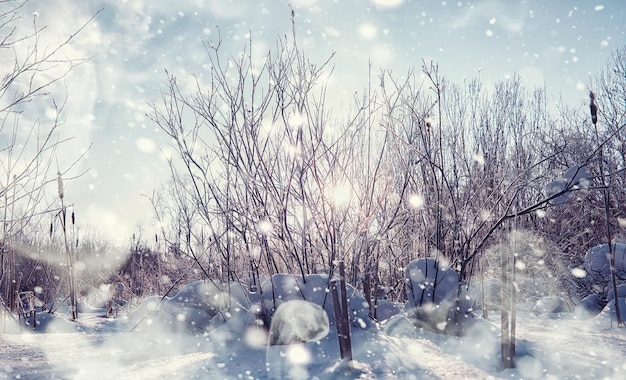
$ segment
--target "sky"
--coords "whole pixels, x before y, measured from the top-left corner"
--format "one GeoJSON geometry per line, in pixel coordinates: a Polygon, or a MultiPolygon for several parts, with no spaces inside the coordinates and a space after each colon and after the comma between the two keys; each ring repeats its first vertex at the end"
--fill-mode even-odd
{"type": "MultiPolygon", "coordinates": [[[[299,45],[312,61],[322,63],[334,52],[334,70],[329,86],[329,102],[338,105],[349,102],[355,92],[363,92],[368,84],[370,62],[374,75],[384,68],[401,75],[411,67],[421,68],[422,61],[438,63],[442,74],[456,83],[479,76],[487,85],[518,74],[528,87],[546,86],[548,95],[575,106],[586,102],[590,78],[603,68],[614,50],[626,44],[626,2],[621,0],[573,1],[518,0],[436,1],[414,0],[363,0],[349,1],[327,0],[191,0],[185,1],[153,0],[106,0],[102,1],[62,0],[31,0],[21,11],[24,22],[18,28],[32,27],[31,20],[35,14],[38,25],[46,26],[40,43],[54,45],[63,41],[100,10],[99,14],[63,51],[69,57],[92,57],[89,61],[74,68],[54,93],[68,99],[63,113],[65,133],[73,138],[68,144],[69,159],[87,150],[86,157],[67,175],[87,173],[66,183],[65,201],[73,204],[79,222],[94,227],[119,244],[127,243],[140,224],[148,237],[156,231],[149,196],[170,178],[166,157],[171,151],[167,138],[146,115],[152,104],[159,102],[166,78],[165,69],[183,81],[209,73],[208,59],[202,42],[217,41],[219,30],[224,48],[237,54],[252,37],[259,59],[276,46],[277,36],[291,33],[289,3],[294,8],[299,45]]],[[[50,117],[49,110],[43,106],[40,118],[50,117]]]]}

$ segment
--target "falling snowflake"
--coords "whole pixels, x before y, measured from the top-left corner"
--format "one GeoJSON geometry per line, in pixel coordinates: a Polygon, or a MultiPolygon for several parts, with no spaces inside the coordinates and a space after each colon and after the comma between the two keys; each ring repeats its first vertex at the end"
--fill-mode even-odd
{"type": "Polygon", "coordinates": [[[143,137],[141,137],[136,140],[136,146],[138,150],[144,153],[151,153],[155,151],[156,150],[156,146],[153,140],[149,138],[143,137]]]}
{"type": "Polygon", "coordinates": [[[364,24],[359,27],[358,31],[360,36],[365,39],[371,39],[375,37],[377,32],[377,30],[375,26],[371,24],[364,24]]]}

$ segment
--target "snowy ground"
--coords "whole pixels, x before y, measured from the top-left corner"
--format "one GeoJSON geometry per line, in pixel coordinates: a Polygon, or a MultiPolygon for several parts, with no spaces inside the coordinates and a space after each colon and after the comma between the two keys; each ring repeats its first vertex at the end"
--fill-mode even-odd
{"type": "MultiPolygon", "coordinates": [[[[354,368],[349,369],[339,361],[338,341],[332,334],[322,341],[297,345],[268,347],[252,344],[250,338],[235,335],[224,326],[208,334],[164,333],[130,331],[134,323],[126,319],[109,319],[101,317],[102,311],[80,314],[78,322],[65,322],[53,333],[0,334],[0,378],[39,379],[105,379],[118,378],[151,379],[163,378],[178,379],[197,378],[250,379],[276,377],[311,378],[458,379],[480,379],[495,378],[518,379],[548,378],[559,379],[623,379],[626,375],[626,330],[616,328],[604,314],[590,321],[571,320],[568,313],[561,316],[537,316],[520,311],[517,327],[517,369],[501,371],[497,368],[498,336],[458,338],[416,330],[410,338],[390,336],[377,329],[353,330],[354,368]]],[[[489,315],[497,327],[497,313],[489,315]]]]}

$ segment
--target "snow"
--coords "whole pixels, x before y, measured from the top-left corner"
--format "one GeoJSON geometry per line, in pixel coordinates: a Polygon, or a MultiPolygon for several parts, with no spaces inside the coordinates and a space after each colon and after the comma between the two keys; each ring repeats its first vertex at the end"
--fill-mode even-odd
{"type": "Polygon", "coordinates": [[[551,182],[546,187],[546,192],[549,197],[562,193],[554,198],[551,203],[556,205],[565,203],[569,198],[572,191],[589,188],[590,184],[589,180],[590,176],[585,166],[580,166],[576,165],[569,168],[562,176],[551,182]]]}
{"type": "Polygon", "coordinates": [[[542,297],[533,308],[533,312],[537,314],[550,314],[567,312],[571,311],[571,308],[563,298],[555,296],[542,297]]]}
{"type": "MultiPolygon", "coordinates": [[[[592,248],[587,253],[584,258],[585,268],[588,273],[593,276],[599,276],[608,279],[610,272],[610,259],[609,248],[607,244],[603,244],[592,248]]],[[[622,243],[614,243],[613,245],[615,257],[615,263],[616,275],[622,279],[626,274],[626,244],[622,243]]]]}
{"type": "Polygon", "coordinates": [[[321,341],[291,346],[251,346],[241,339],[222,341],[217,334],[195,335],[164,333],[160,335],[129,332],[125,321],[107,319],[93,313],[84,313],[74,325],[74,332],[40,334],[27,332],[0,335],[0,378],[38,379],[58,377],[71,379],[84,378],[98,379],[123,378],[221,378],[230,379],[271,377],[265,363],[267,358],[297,367],[291,375],[304,378],[395,378],[402,379],[471,378],[555,378],[623,378],[626,367],[623,358],[626,353],[626,336],[622,329],[611,328],[607,315],[588,321],[563,318],[551,319],[523,312],[518,319],[518,350],[517,369],[499,372],[497,365],[498,339],[459,338],[415,329],[412,337],[389,336],[383,330],[358,330],[352,335],[356,363],[352,369],[339,360],[337,339],[331,335],[321,341]]]}
{"type": "Polygon", "coordinates": [[[313,303],[301,300],[292,300],[281,304],[276,310],[272,317],[270,329],[270,344],[275,345],[289,344],[303,342],[317,341],[322,339],[328,335],[330,330],[330,325],[327,313],[319,306],[313,303]]]}
{"type": "Polygon", "coordinates": [[[415,324],[436,331],[452,333],[454,329],[469,327],[461,324],[465,322],[474,323],[468,319],[453,321],[453,313],[458,308],[466,317],[469,307],[463,294],[457,303],[457,291],[459,287],[459,275],[446,264],[433,258],[414,260],[409,263],[405,271],[407,280],[406,289],[408,300],[406,306],[409,316],[415,324]]]}
{"type": "MultiPolygon", "coordinates": [[[[488,319],[479,318],[480,310],[467,311],[472,321],[460,336],[448,335],[425,328],[416,328],[412,314],[387,300],[379,300],[379,306],[387,320],[375,322],[367,317],[368,307],[362,296],[349,285],[347,293],[350,299],[351,331],[354,361],[341,361],[327,274],[302,276],[279,274],[265,281],[257,294],[236,283],[228,286],[208,281],[199,281],[186,285],[171,297],[149,297],[124,317],[106,318],[106,309],[84,307],[77,321],[70,322],[65,314],[38,314],[37,330],[33,331],[30,326],[20,328],[7,320],[0,335],[0,378],[40,379],[53,378],[75,379],[152,378],[186,379],[191,378],[248,379],[284,378],[305,379],[478,379],[542,379],[593,378],[622,379],[626,370],[626,330],[616,327],[610,305],[593,318],[582,318],[557,297],[545,297],[535,301],[523,299],[518,306],[516,352],[516,368],[502,371],[500,367],[499,313],[489,309],[488,319]],[[260,320],[263,306],[273,317],[269,331],[260,320]],[[282,337],[267,345],[270,330],[282,337]],[[283,337],[289,329],[300,338],[283,337]],[[543,305],[544,310],[532,312],[534,308],[543,305]]],[[[441,284],[454,272],[444,266],[433,272],[433,260],[411,262],[408,272],[416,282],[429,283],[435,272],[441,284]],[[420,272],[429,268],[427,277],[420,272]]]]}

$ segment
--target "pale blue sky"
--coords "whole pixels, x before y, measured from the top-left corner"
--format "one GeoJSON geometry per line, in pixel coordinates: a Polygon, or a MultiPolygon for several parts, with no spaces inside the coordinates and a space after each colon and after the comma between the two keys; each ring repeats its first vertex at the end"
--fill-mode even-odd
{"type": "Polygon", "coordinates": [[[348,102],[354,91],[363,91],[367,85],[369,60],[376,74],[383,67],[401,75],[410,66],[420,67],[422,60],[438,62],[442,74],[456,82],[479,76],[488,84],[517,73],[528,86],[547,86],[549,95],[563,98],[567,103],[575,105],[585,102],[589,77],[601,69],[614,49],[626,43],[626,2],[620,0],[598,1],[493,0],[477,1],[373,0],[342,1],[322,0],[265,1],[251,0],[206,0],[176,1],[162,0],[102,1],[32,0],[24,11],[27,16],[36,9],[39,24],[48,26],[43,43],[60,42],[100,8],[105,9],[66,51],[68,55],[93,56],[91,61],[75,69],[65,81],[68,95],[66,114],[68,133],[76,137],[71,143],[76,152],[93,143],[87,158],[75,172],[91,167],[91,172],[67,185],[66,200],[75,203],[77,216],[120,241],[128,241],[138,220],[143,222],[148,236],[153,233],[150,204],[140,193],[149,194],[168,178],[168,169],[160,149],[167,149],[167,140],[145,116],[149,103],[159,100],[166,69],[184,81],[207,72],[207,61],[202,41],[216,39],[219,26],[225,47],[237,53],[243,47],[250,31],[259,57],[275,46],[277,35],[290,34],[289,3],[294,5],[299,43],[311,59],[321,62],[336,51],[330,102],[348,102]]]}

